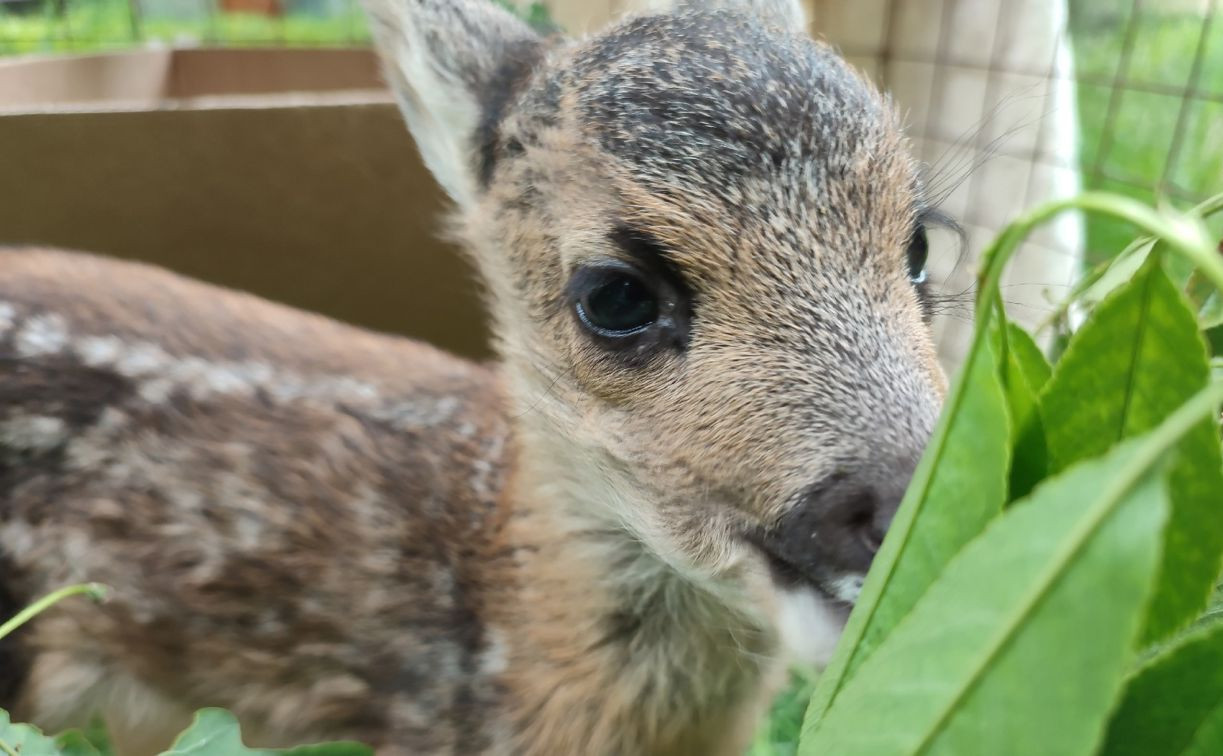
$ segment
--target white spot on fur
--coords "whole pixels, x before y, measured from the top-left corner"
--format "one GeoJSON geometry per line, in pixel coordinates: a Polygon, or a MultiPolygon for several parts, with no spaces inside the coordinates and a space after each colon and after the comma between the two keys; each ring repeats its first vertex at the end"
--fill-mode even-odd
{"type": "Polygon", "coordinates": [[[371,413],[373,417],[383,420],[399,430],[413,430],[434,427],[450,419],[460,407],[459,401],[454,397],[447,396],[431,401],[426,399],[410,402],[401,402],[371,413]]]}
{"type": "Polygon", "coordinates": [[[843,629],[848,613],[846,609],[836,606],[816,593],[813,589],[802,587],[793,590],[785,589],[780,590],[778,623],[783,645],[796,661],[822,668],[827,665],[843,629]]]}
{"type": "Polygon", "coordinates": [[[123,344],[119,339],[112,337],[85,337],[76,342],[75,351],[78,357],[88,366],[96,368],[112,364],[117,361],[123,350],[123,344]]]}
{"type": "Polygon", "coordinates": [[[241,548],[251,550],[263,545],[265,528],[263,520],[256,516],[247,514],[242,514],[237,517],[234,528],[236,537],[241,548]]]}
{"type": "Polygon", "coordinates": [[[863,587],[865,576],[861,574],[848,574],[831,581],[829,589],[836,598],[852,605],[857,601],[863,587]]]}
{"type": "Polygon", "coordinates": [[[6,446],[25,451],[38,452],[50,450],[63,443],[67,438],[66,424],[59,418],[40,415],[16,416],[0,424],[0,438],[6,446]]]}
{"type": "Polygon", "coordinates": [[[63,318],[55,313],[31,317],[20,330],[16,338],[16,350],[21,357],[33,357],[60,353],[68,344],[68,332],[63,318]]]}
{"type": "MultiPolygon", "coordinates": [[[[72,343],[73,352],[88,366],[100,369],[107,368],[138,382],[137,392],[149,404],[164,404],[175,392],[182,391],[193,399],[202,400],[214,395],[249,395],[261,389],[274,399],[283,403],[311,399],[365,403],[377,402],[381,397],[375,386],[348,376],[306,377],[276,370],[270,365],[257,362],[212,361],[193,356],[176,357],[150,341],[127,342],[112,336],[84,336],[72,343]]],[[[458,401],[450,396],[436,401],[407,402],[388,410],[389,418],[404,425],[433,425],[449,419],[459,407],[458,401]]],[[[69,338],[67,331],[49,332],[45,324],[40,324],[32,337],[47,343],[46,334],[57,335],[65,344],[69,338]]]]}
{"type": "Polygon", "coordinates": [[[5,552],[7,557],[18,562],[25,558],[39,543],[42,539],[32,526],[24,520],[13,519],[0,524],[0,540],[4,545],[5,552]]]}
{"type": "Polygon", "coordinates": [[[478,664],[479,674],[493,676],[503,673],[508,667],[508,655],[509,649],[504,633],[496,627],[489,627],[486,632],[487,644],[479,656],[478,664]]]}
{"type": "Polygon", "coordinates": [[[471,480],[471,489],[482,499],[488,499],[494,495],[492,484],[493,477],[500,471],[501,458],[504,447],[504,437],[500,434],[494,434],[488,443],[484,455],[480,458],[472,461],[473,474],[471,480]]]}
{"type": "Polygon", "coordinates": [[[167,379],[156,379],[144,382],[140,385],[138,393],[143,400],[154,405],[163,403],[167,401],[171,395],[175,387],[173,382],[167,379]]]}
{"type": "Polygon", "coordinates": [[[141,342],[124,349],[112,367],[121,374],[131,378],[138,378],[152,373],[165,372],[171,363],[171,358],[164,350],[154,344],[141,342]]]}
{"type": "Polygon", "coordinates": [[[96,423],[96,427],[100,430],[105,431],[115,431],[120,429],[127,425],[130,419],[128,415],[121,410],[114,407],[108,406],[103,410],[96,423]]]}

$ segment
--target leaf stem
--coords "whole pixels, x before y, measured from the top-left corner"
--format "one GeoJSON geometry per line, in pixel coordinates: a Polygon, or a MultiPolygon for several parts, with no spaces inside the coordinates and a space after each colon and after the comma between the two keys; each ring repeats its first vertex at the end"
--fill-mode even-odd
{"type": "Polygon", "coordinates": [[[5,637],[37,615],[62,600],[75,595],[86,594],[96,601],[103,601],[108,593],[106,587],[97,583],[86,583],[68,586],[57,590],[39,599],[0,625],[0,640],[5,637]]]}
{"type": "MultiPolygon", "coordinates": [[[[1118,264],[1144,248],[1156,243],[1158,239],[1150,234],[1136,239],[1107,261],[1097,265],[1087,272],[1045,320],[1036,327],[1035,331],[1040,332],[1064,319],[1075,302],[1118,264]]],[[[1223,194],[1219,194],[1205,200],[1190,210],[1190,214],[1205,219],[1223,211],[1223,194]]]]}

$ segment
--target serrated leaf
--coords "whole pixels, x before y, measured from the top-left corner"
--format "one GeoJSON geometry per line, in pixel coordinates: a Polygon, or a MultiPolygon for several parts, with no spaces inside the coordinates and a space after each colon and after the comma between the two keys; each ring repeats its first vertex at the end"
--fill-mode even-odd
{"type": "Polygon", "coordinates": [[[953,560],[911,613],[844,687],[811,739],[804,741],[802,753],[844,756],[907,756],[918,754],[1013,756],[1082,756],[1091,753],[1128,664],[1158,560],[1161,527],[1168,507],[1156,464],[1171,442],[1163,435],[1128,442],[1103,458],[1080,466],[1038,488],[1029,499],[1014,505],[953,560]]]}
{"type": "Polygon", "coordinates": [[[7,754],[15,753],[21,756],[61,756],[61,750],[56,744],[54,739],[45,735],[35,727],[29,725],[12,723],[10,716],[5,710],[0,709],[0,753],[7,754]]]}
{"type": "MultiPolygon", "coordinates": [[[[1216,719],[1223,725],[1223,624],[1216,624],[1201,631],[1192,633],[1145,664],[1129,681],[1120,703],[1111,718],[1101,756],[1186,756],[1194,751],[1198,737],[1216,719]]],[[[1200,753],[1221,754],[1223,748],[1200,753]]]]}
{"type": "Polygon", "coordinates": [[[993,354],[987,342],[981,342],[970,354],[878,554],[830,664],[822,676],[807,711],[805,729],[813,729],[838,691],[918,600],[959,549],[979,533],[1000,512],[1005,501],[1009,455],[1009,434],[1006,403],[993,354]]]}
{"type": "MultiPolygon", "coordinates": [[[[1210,371],[1193,312],[1153,256],[1131,281],[1101,303],[1070,343],[1040,399],[1052,473],[1062,470],[1078,461],[1098,455],[1115,442],[1153,428],[1209,381],[1210,371]]],[[[1190,622],[1204,607],[1218,575],[1223,554],[1223,462],[1212,420],[1205,419],[1182,441],[1170,474],[1169,491],[1172,508],[1160,573],[1142,639],[1144,644],[1156,641],[1190,622]]]]}
{"type": "Polygon", "coordinates": [[[1009,410],[1011,434],[1011,455],[1008,500],[1013,501],[1026,496],[1047,474],[1047,450],[1038,396],[1039,392],[1051,375],[1051,367],[1031,337],[1021,327],[995,319],[991,325],[991,336],[1000,360],[1000,375],[1009,410]]]}
{"type": "Polygon", "coordinates": [[[230,713],[221,709],[210,708],[197,711],[193,724],[177,738],[169,751],[164,752],[163,756],[370,756],[374,753],[370,747],[350,742],[340,742],[302,746],[286,749],[250,749],[243,744],[237,719],[230,713]]]}

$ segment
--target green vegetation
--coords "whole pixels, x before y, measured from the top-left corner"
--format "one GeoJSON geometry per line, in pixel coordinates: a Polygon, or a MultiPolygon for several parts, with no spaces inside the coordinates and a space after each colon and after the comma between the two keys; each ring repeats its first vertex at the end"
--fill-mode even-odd
{"type": "MultiPolygon", "coordinates": [[[[1223,292],[1223,265],[1213,237],[1198,216],[1161,213],[1117,195],[1088,195],[1072,202],[1049,205],[1010,226],[986,253],[976,312],[977,327],[967,363],[945,405],[943,417],[869,576],[830,666],[818,681],[803,729],[799,753],[875,756],[922,754],[1191,754],[1223,753],[1223,674],[1201,662],[1223,656],[1223,635],[1209,606],[1223,559],[1223,467],[1218,410],[1223,392],[1202,336],[1204,302],[1182,294],[1165,271],[1167,259],[1177,254],[1223,292]],[[1140,266],[1101,300],[1051,369],[1015,327],[1005,322],[996,282],[1008,255],[1037,224],[1073,206],[1112,216],[1154,234],[1116,264],[1140,266]],[[945,549],[946,533],[964,530],[958,514],[965,503],[948,490],[932,497],[936,480],[1009,465],[1032,484],[998,495],[993,488],[971,490],[997,512],[985,522],[969,517],[975,531],[960,549],[945,549]],[[1003,395],[1011,441],[1002,451],[976,441],[984,407],[995,405],[1003,395]]],[[[1204,207],[1223,208],[1223,196],[1204,207]]]]}
{"type": "MultiPolygon", "coordinates": [[[[0,6],[0,54],[91,52],[120,50],[151,43],[182,45],[259,46],[270,45],[335,46],[368,44],[370,37],[365,18],[356,0],[347,1],[341,9],[324,12],[310,4],[287,0],[285,13],[279,16],[232,12],[205,12],[209,2],[200,2],[198,13],[173,16],[154,12],[157,6],[146,4],[150,10],[135,14],[131,0],[67,0],[64,13],[57,13],[54,2],[44,2],[40,7],[19,12],[0,6]]],[[[542,2],[532,2],[521,10],[522,17],[537,29],[552,29],[549,15],[542,2]]],[[[498,0],[507,7],[514,8],[507,0],[498,0]]]]}
{"type": "MultiPolygon", "coordinates": [[[[1184,207],[1223,189],[1223,20],[1206,27],[1199,14],[1165,14],[1147,11],[1133,26],[1133,42],[1127,66],[1124,53],[1130,3],[1101,2],[1094,13],[1086,12],[1091,0],[1072,0],[1071,8],[1083,8],[1071,32],[1079,79],[1078,96],[1081,137],[1081,162],[1086,188],[1120,193],[1148,203],[1154,201],[1158,192],[1184,207]],[[1200,44],[1202,52],[1197,88],[1201,98],[1183,100],[1181,92],[1188,87],[1200,44]],[[1179,120],[1183,119],[1179,155],[1171,155],[1179,120]],[[1121,88],[1113,101],[1114,83],[1121,88]],[[1167,192],[1169,184],[1179,189],[1167,192]]],[[[1090,264],[1114,257],[1136,233],[1132,225],[1097,215],[1087,222],[1087,256],[1090,264]]],[[[1223,217],[1212,220],[1212,229],[1223,234],[1223,217]]]]}
{"type": "Polygon", "coordinates": [[[355,3],[342,12],[325,14],[292,10],[277,18],[247,13],[222,13],[175,16],[146,13],[134,15],[129,0],[91,0],[84,2],[69,0],[62,15],[55,11],[53,3],[44,3],[42,8],[21,13],[0,10],[0,53],[39,53],[90,52],[125,49],[144,43],[240,45],[336,45],[365,44],[369,39],[365,19],[355,3]]]}

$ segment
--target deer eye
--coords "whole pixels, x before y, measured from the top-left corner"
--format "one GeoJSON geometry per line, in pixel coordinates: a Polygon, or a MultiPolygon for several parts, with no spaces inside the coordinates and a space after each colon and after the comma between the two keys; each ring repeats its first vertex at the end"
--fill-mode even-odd
{"type": "Polygon", "coordinates": [[[656,321],[659,315],[659,301],[651,287],[646,284],[635,271],[616,266],[588,268],[581,271],[581,280],[575,282],[575,309],[579,321],[585,328],[599,336],[612,339],[628,337],[643,331],[656,321]]]}
{"type": "Polygon", "coordinates": [[[926,266],[929,249],[927,234],[924,225],[917,225],[908,245],[907,254],[907,262],[909,277],[916,284],[924,283],[927,277],[926,266]]]}

